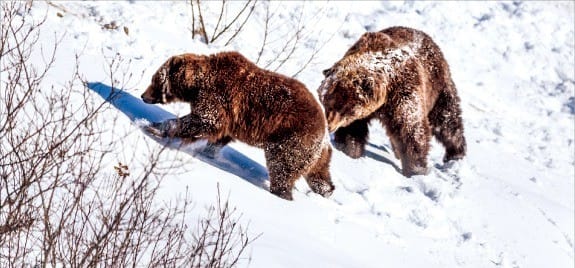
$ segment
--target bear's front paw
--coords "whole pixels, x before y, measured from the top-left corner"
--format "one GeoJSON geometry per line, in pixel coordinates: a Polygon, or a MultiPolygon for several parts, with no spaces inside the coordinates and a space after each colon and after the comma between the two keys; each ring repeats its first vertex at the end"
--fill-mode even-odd
{"type": "Polygon", "coordinates": [[[154,122],[149,125],[145,126],[144,125],[144,130],[153,135],[157,137],[164,138],[169,136],[169,131],[171,128],[172,122],[170,121],[167,121],[163,122],[154,122]]]}
{"type": "Polygon", "coordinates": [[[403,174],[404,176],[409,178],[410,177],[420,175],[425,175],[429,174],[430,169],[425,166],[420,166],[414,165],[416,166],[407,167],[403,169],[403,174]]]}
{"type": "Polygon", "coordinates": [[[270,192],[275,195],[281,198],[292,202],[293,198],[292,194],[290,190],[282,189],[271,189],[270,192]]]}
{"type": "Polygon", "coordinates": [[[344,142],[334,142],[334,147],[339,150],[343,152],[350,157],[354,159],[357,159],[363,156],[365,152],[365,144],[364,144],[352,139],[348,139],[344,142]]]}
{"type": "Polygon", "coordinates": [[[318,181],[313,181],[309,183],[309,185],[313,192],[314,192],[326,198],[329,198],[332,194],[335,188],[333,184],[331,182],[316,180],[318,181]]]}
{"type": "Polygon", "coordinates": [[[446,163],[450,162],[451,161],[455,161],[463,159],[465,155],[465,152],[458,152],[456,153],[446,154],[443,159],[443,162],[446,163]]]}

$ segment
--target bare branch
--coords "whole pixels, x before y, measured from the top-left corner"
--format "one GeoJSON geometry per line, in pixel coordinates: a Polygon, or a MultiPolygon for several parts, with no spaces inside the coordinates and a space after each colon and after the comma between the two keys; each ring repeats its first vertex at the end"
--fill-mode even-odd
{"type": "Polygon", "coordinates": [[[198,11],[198,16],[200,25],[200,29],[199,29],[205,42],[208,43],[210,39],[208,39],[208,37],[204,21],[201,9],[200,0],[196,0],[196,4],[198,11]]]}

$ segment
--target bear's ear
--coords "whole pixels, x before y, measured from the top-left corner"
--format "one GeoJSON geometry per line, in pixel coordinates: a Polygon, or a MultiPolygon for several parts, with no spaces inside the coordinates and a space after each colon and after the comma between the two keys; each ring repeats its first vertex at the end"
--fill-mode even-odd
{"type": "Polygon", "coordinates": [[[329,76],[330,74],[331,76],[332,70],[333,69],[329,68],[324,70],[322,71],[324,72],[322,72],[325,77],[329,76]]]}
{"type": "Polygon", "coordinates": [[[179,56],[174,56],[170,58],[168,63],[169,73],[171,74],[175,72],[177,70],[183,65],[184,61],[183,57],[179,56]]]}

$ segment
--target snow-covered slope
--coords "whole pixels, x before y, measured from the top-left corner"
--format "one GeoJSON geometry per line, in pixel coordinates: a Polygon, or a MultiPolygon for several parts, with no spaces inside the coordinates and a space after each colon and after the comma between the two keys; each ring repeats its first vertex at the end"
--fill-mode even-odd
{"type": "MultiPolygon", "coordinates": [[[[250,223],[250,231],[261,236],[250,245],[252,267],[574,267],[575,161],[575,42],[573,2],[374,2],[282,2],[270,4],[274,15],[272,35],[262,51],[265,10],[256,9],[242,32],[227,47],[224,41],[206,45],[191,35],[191,9],[187,1],[127,2],[83,2],[69,1],[49,5],[44,2],[34,2],[34,17],[48,16],[42,39],[48,47],[55,36],[63,36],[54,69],[46,83],[60,84],[70,77],[75,53],[80,54],[80,73],[89,81],[111,84],[106,66],[115,55],[122,62],[120,70],[131,75],[119,86],[137,98],[142,93],[156,69],[171,55],[187,52],[202,54],[235,49],[255,61],[263,50],[259,65],[291,76],[305,66],[297,76],[313,94],[323,78],[321,71],[331,66],[362,33],[397,25],[412,27],[427,32],[441,48],[449,64],[461,98],[469,154],[464,160],[443,166],[443,148],[435,141],[429,158],[432,168],[429,175],[406,179],[396,169],[398,162],[390,152],[390,144],[381,126],[372,123],[369,150],[365,157],[354,160],[337,151],[333,154],[331,171],[336,190],[331,198],[325,199],[313,194],[303,180],[298,181],[293,202],[284,201],[268,193],[265,185],[254,183],[260,179],[222,169],[176,151],[169,152],[174,158],[187,163],[184,169],[163,182],[162,192],[168,200],[187,187],[198,204],[213,202],[219,184],[223,193],[229,193],[230,203],[243,213],[242,220],[250,223]],[[290,38],[290,31],[304,25],[297,49],[282,66],[274,56],[290,38]],[[116,31],[101,27],[113,21],[119,26],[116,31]]],[[[156,144],[122,114],[119,121],[128,134],[110,137],[127,139],[118,156],[119,160],[135,154],[145,155],[143,143],[156,144]]],[[[263,151],[235,142],[230,148],[254,161],[254,167],[265,167],[263,151]]],[[[160,107],[175,114],[185,115],[186,106],[168,105],[160,107]]],[[[216,1],[205,5],[207,17],[220,11],[216,1]]],[[[94,94],[94,101],[101,101],[99,94],[94,94]]]]}

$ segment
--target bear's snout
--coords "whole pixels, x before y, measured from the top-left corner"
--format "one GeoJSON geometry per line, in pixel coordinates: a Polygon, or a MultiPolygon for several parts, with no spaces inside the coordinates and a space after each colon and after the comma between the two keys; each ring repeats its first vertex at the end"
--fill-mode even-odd
{"type": "Polygon", "coordinates": [[[146,103],[149,104],[153,104],[158,103],[158,99],[151,94],[151,90],[149,88],[141,95],[141,99],[146,103]]]}
{"type": "Polygon", "coordinates": [[[340,113],[331,111],[327,115],[327,119],[326,117],[328,124],[328,128],[329,132],[333,132],[339,128],[344,122],[343,121],[340,113]]]}
{"type": "Polygon", "coordinates": [[[142,94],[142,96],[141,97],[144,102],[148,104],[152,104],[157,103],[154,101],[156,100],[147,96],[145,95],[147,94],[142,94]]]}

